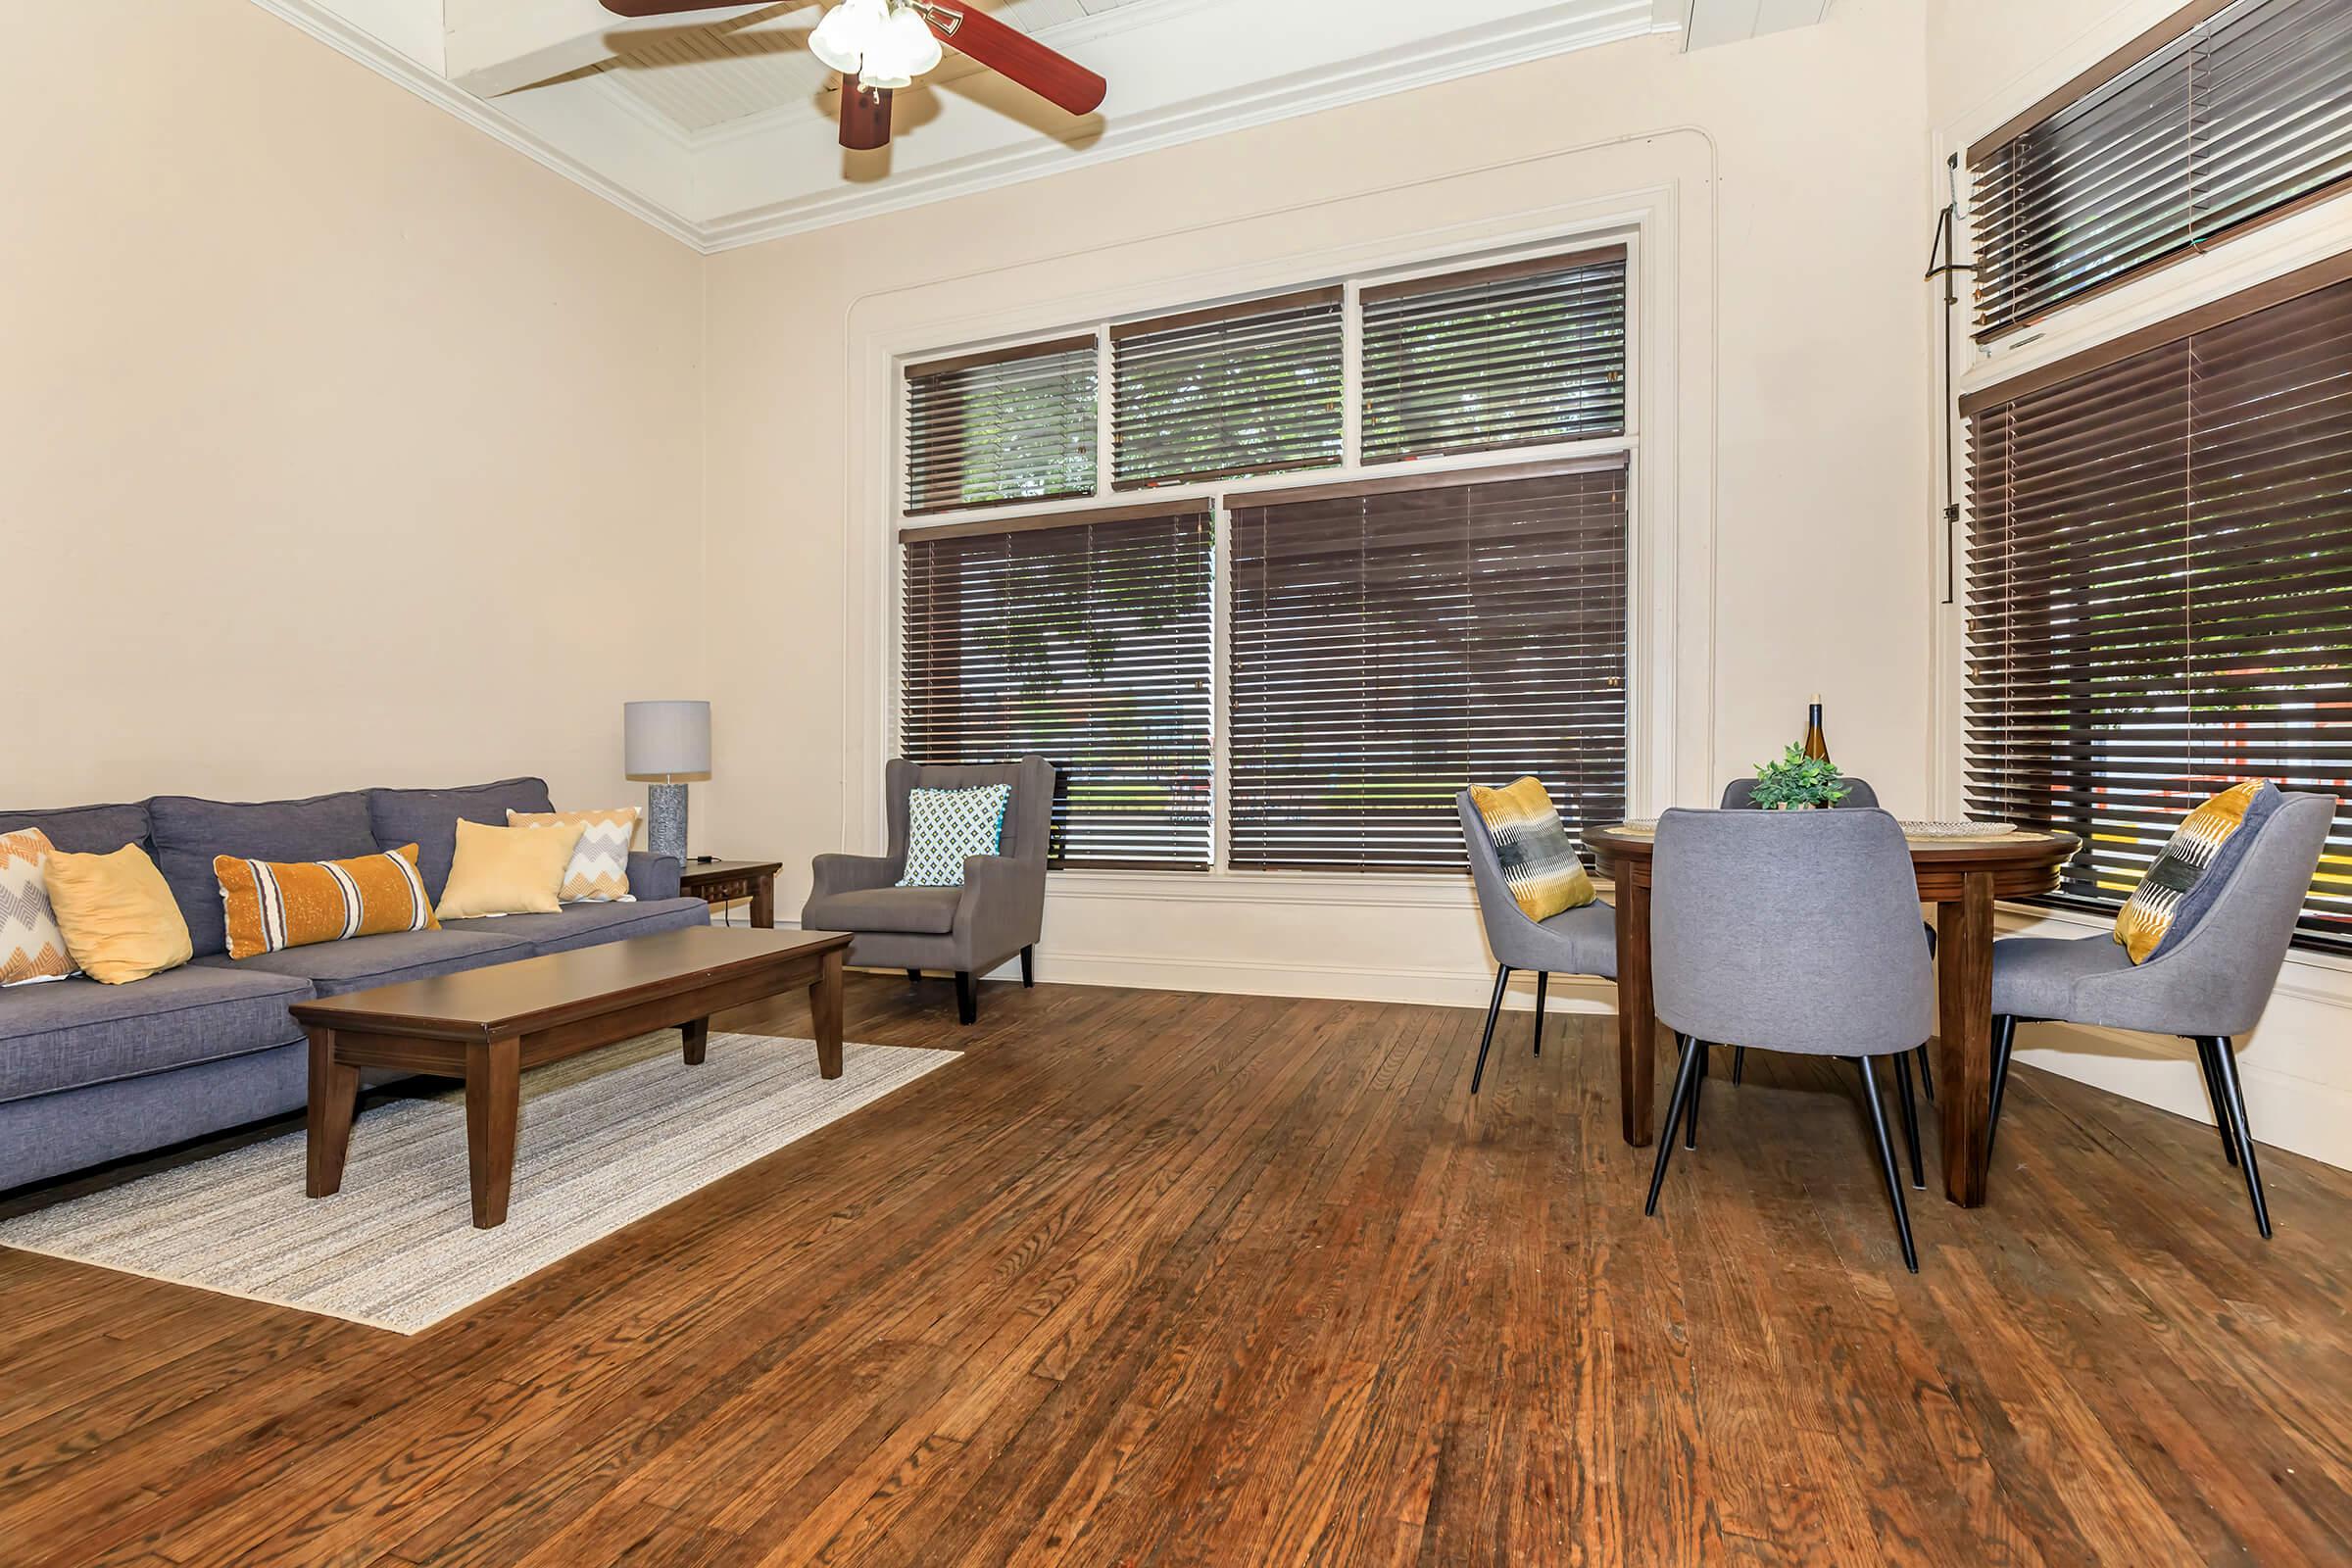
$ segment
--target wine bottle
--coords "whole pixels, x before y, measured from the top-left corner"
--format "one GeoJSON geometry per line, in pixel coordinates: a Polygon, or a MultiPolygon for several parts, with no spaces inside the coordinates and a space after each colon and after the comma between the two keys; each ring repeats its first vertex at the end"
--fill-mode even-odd
{"type": "Polygon", "coordinates": [[[1802,746],[1803,755],[1809,758],[1827,760],[1830,755],[1823,726],[1823,706],[1819,693],[1815,695],[1809,707],[1807,727],[1802,746]]]}

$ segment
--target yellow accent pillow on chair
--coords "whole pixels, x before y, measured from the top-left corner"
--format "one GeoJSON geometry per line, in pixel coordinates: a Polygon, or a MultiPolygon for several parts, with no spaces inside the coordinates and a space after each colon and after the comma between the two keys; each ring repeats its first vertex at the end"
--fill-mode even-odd
{"type": "Polygon", "coordinates": [[[585,829],[583,824],[538,827],[497,827],[462,819],[457,822],[453,862],[436,914],[443,920],[519,913],[555,913],[561,909],[561,895],[570,861],[585,829]]]}
{"type": "Polygon", "coordinates": [[[1472,785],[1470,796],[1491,836],[1501,871],[1518,906],[1530,919],[1539,921],[1596,901],[1595,891],[1548,795],[1539,780],[1529,775],[1502,789],[1472,785]]]}
{"type": "Polygon", "coordinates": [[[43,868],[51,906],[74,962],[90,978],[110,985],[133,982],[186,963],[193,956],[190,931],[158,868],[138,845],[127,845],[108,855],[51,852],[43,868]]]}
{"type": "Polygon", "coordinates": [[[418,846],[412,844],[395,851],[336,861],[274,862],[219,856],[213,866],[223,902],[228,956],[239,960],[295,947],[373,935],[436,929],[437,921],[416,865],[418,846]]]}

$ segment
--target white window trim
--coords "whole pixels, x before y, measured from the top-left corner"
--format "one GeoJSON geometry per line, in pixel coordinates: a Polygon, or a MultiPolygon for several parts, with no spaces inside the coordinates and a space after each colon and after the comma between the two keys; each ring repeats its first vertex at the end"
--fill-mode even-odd
{"type": "MultiPolygon", "coordinates": [[[[1628,643],[1629,811],[1644,815],[1662,802],[1704,791],[1713,773],[1714,526],[1719,238],[1714,223],[1715,150],[1699,133],[1674,130],[1640,139],[1640,167],[1650,180],[1580,200],[1407,231],[1248,266],[1223,266],[975,315],[922,312],[919,287],[853,306],[844,386],[850,441],[847,582],[853,603],[881,612],[851,619],[844,651],[842,809],[847,843],[870,843],[881,834],[880,767],[896,747],[899,685],[900,366],[941,344],[1041,340],[1061,324],[1147,316],[1199,301],[1278,293],[1305,279],[1449,268],[1497,253],[1565,250],[1622,239],[1629,249],[1628,421],[1643,445],[1629,464],[1630,577],[1635,630],[1628,643]]],[[[1055,896],[1196,896],[1261,903],[1294,895],[1404,908],[1467,903],[1467,881],[1423,873],[1070,870],[1053,875],[1055,896]]],[[[1614,161],[1634,148],[1614,142],[1549,156],[1614,161]]],[[[1324,468],[1293,477],[1298,483],[1331,483],[1352,470],[1324,468]]],[[[1542,449],[1525,449],[1463,467],[1527,462],[1542,449]]],[[[1122,500],[1182,498],[1170,488],[1118,494],[1122,500]]],[[[1102,500],[1053,504],[1079,513],[1102,500]]],[[[1229,483],[1200,487],[1204,494],[1242,488],[1229,483]]],[[[908,520],[912,525],[945,523],[942,515],[908,520]]]]}

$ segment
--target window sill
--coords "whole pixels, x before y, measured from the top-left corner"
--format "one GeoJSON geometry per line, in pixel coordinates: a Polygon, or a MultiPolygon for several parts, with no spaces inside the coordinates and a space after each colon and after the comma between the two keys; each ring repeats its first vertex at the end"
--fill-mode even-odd
{"type": "Polygon", "coordinates": [[[1272,871],[1159,871],[1067,870],[1049,874],[1050,895],[1064,898],[1179,903],[1242,904],[1318,907],[1340,905],[1401,908],[1474,908],[1475,901],[1467,872],[1436,872],[1424,874],[1272,871]]]}

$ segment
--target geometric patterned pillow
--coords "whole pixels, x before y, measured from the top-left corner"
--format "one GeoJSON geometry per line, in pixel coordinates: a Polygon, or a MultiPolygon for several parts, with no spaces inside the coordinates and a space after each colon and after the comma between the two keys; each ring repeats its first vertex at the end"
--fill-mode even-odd
{"type": "Polygon", "coordinates": [[[1549,797],[1539,780],[1529,775],[1502,789],[1471,786],[1472,802],[1493,840],[1500,869],[1518,906],[1529,919],[1538,921],[1594,902],[1597,896],[1549,797]]]}
{"type": "Polygon", "coordinates": [[[47,896],[43,867],[52,846],[39,829],[24,829],[0,835],[0,987],[68,978],[75,972],[47,896]]]}
{"type": "Polygon", "coordinates": [[[530,813],[508,810],[507,818],[510,828],[578,828],[583,829],[557,896],[560,903],[634,902],[629,888],[627,863],[639,811],[635,807],[584,811],[530,813]]]}
{"type": "Polygon", "coordinates": [[[2282,798],[2271,782],[2259,779],[2243,782],[2208,800],[2188,813],[2116,917],[2113,940],[2125,947],[2133,965],[2145,962],[2167,945],[2177,926],[2183,937],[2214,900],[2259,825],[2282,798]]]}
{"type": "Polygon", "coordinates": [[[903,887],[962,887],[964,860],[967,856],[995,856],[1001,847],[1003,823],[1010,796],[1010,785],[1002,784],[958,789],[914,789],[909,792],[908,840],[906,870],[896,885],[903,887]]]}

